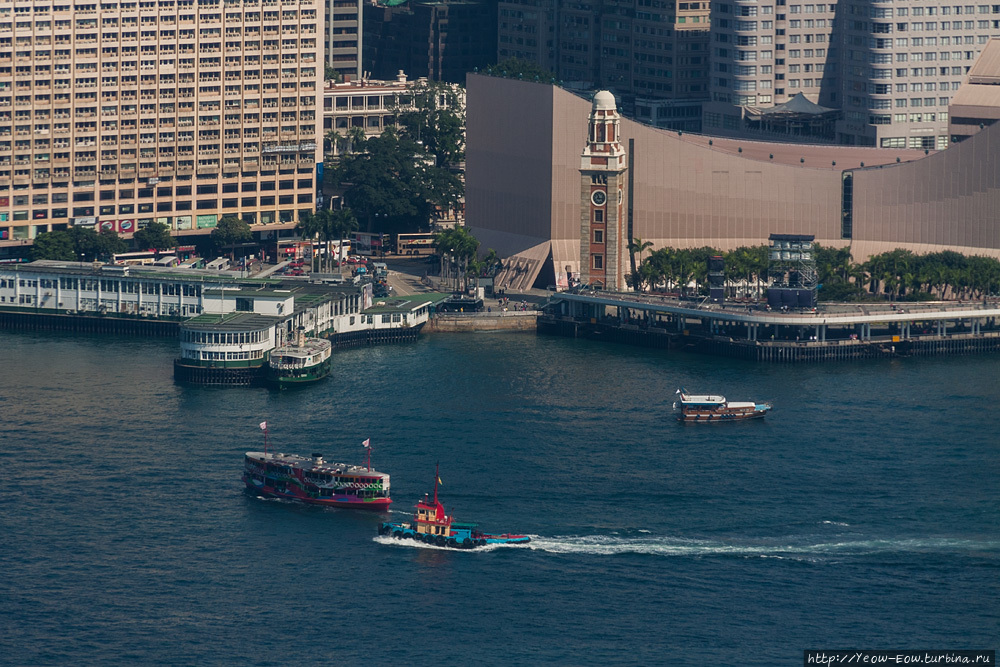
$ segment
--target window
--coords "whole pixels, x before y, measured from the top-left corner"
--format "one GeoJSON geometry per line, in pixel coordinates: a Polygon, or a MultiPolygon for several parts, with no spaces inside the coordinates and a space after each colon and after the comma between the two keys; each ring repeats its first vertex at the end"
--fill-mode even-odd
{"type": "Polygon", "coordinates": [[[592,256],[593,269],[603,269],[603,255],[596,254],[592,256]]]}
{"type": "Polygon", "coordinates": [[[593,230],[593,243],[598,244],[604,244],[604,234],[603,230],[593,230]]]}

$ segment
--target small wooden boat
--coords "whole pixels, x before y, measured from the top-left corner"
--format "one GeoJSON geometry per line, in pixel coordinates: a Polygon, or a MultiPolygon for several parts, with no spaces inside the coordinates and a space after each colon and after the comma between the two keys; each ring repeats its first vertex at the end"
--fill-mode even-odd
{"type": "Polygon", "coordinates": [[[674,407],[678,411],[678,420],[684,422],[711,422],[734,421],[761,418],[772,409],[772,404],[765,402],[740,402],[728,401],[724,396],[716,395],[702,395],[688,394],[685,389],[680,389],[676,392],[679,397],[679,401],[674,403],[674,407]]]}

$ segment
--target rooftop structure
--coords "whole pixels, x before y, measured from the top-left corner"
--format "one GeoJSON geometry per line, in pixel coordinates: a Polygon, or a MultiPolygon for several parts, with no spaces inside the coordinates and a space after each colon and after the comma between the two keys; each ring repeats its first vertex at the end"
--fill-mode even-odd
{"type": "Polygon", "coordinates": [[[961,141],[971,136],[1000,119],[1000,39],[994,38],[989,41],[976,62],[969,71],[966,81],[953,96],[949,110],[949,125],[952,142],[961,141]]]}

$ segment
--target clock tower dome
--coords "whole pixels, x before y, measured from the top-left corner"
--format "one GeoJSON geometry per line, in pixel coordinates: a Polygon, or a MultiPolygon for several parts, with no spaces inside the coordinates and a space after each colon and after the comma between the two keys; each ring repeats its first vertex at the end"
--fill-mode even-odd
{"type": "Polygon", "coordinates": [[[628,240],[626,224],[623,220],[626,155],[620,139],[619,116],[614,95],[608,91],[600,91],[594,96],[588,131],[588,139],[581,158],[581,249],[580,278],[583,285],[597,284],[608,290],[624,290],[628,240]]]}

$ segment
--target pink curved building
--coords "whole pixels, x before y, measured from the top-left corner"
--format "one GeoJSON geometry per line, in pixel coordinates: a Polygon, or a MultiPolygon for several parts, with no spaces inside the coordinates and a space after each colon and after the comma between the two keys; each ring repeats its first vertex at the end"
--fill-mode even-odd
{"type": "MultiPolygon", "coordinates": [[[[995,125],[941,152],[930,151],[771,143],[676,133],[620,119],[620,140],[626,151],[624,224],[631,219],[633,237],[653,242],[654,248],[711,246],[723,250],[766,243],[769,234],[812,234],[823,246],[850,246],[855,260],[898,247],[921,253],[949,249],[967,254],[1000,257],[1000,128],[995,125]]],[[[510,259],[506,285],[521,288],[537,282],[560,282],[581,272],[581,218],[591,195],[581,187],[581,157],[587,143],[591,102],[551,85],[469,75],[467,83],[467,174],[466,205],[468,225],[483,245],[510,259]]]]}

